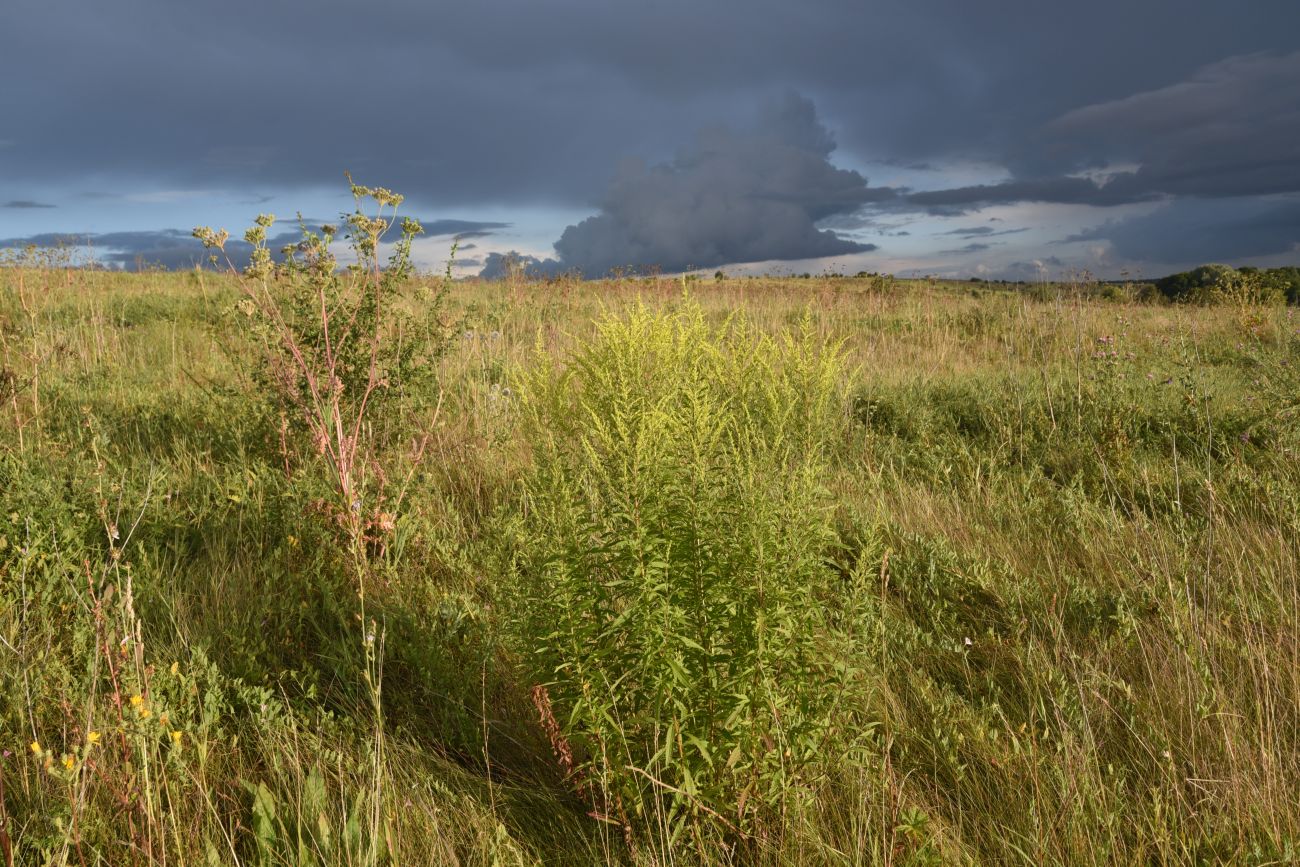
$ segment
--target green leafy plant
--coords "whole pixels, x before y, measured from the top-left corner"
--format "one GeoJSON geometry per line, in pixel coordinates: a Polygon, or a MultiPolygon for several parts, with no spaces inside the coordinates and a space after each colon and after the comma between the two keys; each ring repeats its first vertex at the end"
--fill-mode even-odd
{"type": "Polygon", "coordinates": [[[529,675],[543,687],[538,705],[563,765],[598,814],[627,828],[634,839],[676,840],[688,832],[697,843],[750,841],[775,834],[824,756],[845,674],[827,648],[834,638],[819,598],[829,576],[824,557],[834,541],[825,492],[826,444],[841,421],[841,357],[805,333],[777,338],[761,336],[738,316],[711,328],[698,307],[688,302],[674,312],[656,313],[639,306],[624,317],[606,316],[563,371],[543,361],[525,387],[524,414],[536,468],[526,483],[526,541],[519,565],[521,642],[529,675]]]}

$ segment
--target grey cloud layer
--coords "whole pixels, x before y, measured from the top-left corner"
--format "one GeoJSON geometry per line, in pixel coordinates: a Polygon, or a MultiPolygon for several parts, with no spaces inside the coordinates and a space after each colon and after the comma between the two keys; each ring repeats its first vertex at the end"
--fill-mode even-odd
{"type": "MultiPolygon", "coordinates": [[[[1012,0],[992,6],[953,0],[864,5],[858,0],[821,0],[813,6],[780,0],[679,0],[634,4],[573,0],[560,4],[510,0],[441,5],[408,0],[300,4],[229,0],[217,7],[166,0],[10,0],[0,32],[0,74],[21,86],[0,89],[0,171],[10,203],[71,202],[83,191],[117,187],[231,191],[243,196],[340,186],[342,170],[406,193],[417,208],[494,204],[537,204],[600,209],[594,223],[571,230],[563,255],[596,268],[649,251],[678,251],[682,265],[755,252],[727,227],[690,241],[659,225],[658,208],[689,205],[704,188],[745,204],[721,159],[680,163],[672,156],[691,131],[715,125],[742,130],[755,103],[788,87],[810,96],[840,141],[839,165],[852,166],[851,157],[933,174],[938,187],[948,161],[978,161],[1006,168],[1007,183],[971,183],[859,203],[887,213],[952,214],[1029,201],[1108,206],[1162,199],[1238,198],[1300,189],[1297,107],[1300,7],[1292,0],[1144,0],[1062,4],[1012,0]],[[1103,184],[1079,175],[1108,164],[1140,166],[1103,184]],[[619,170],[620,161],[635,154],[647,168],[619,170]],[[620,245],[599,257],[596,241],[620,245]],[[1063,42],[1088,49],[1062,52],[1063,42]]],[[[747,224],[743,234],[777,245],[757,257],[776,258],[835,243],[798,218],[849,201],[759,198],[772,229],[747,224]]],[[[728,223],[731,211],[698,218],[697,233],[728,223]]],[[[812,138],[798,146],[813,155],[825,143],[812,138]]],[[[734,159],[758,158],[733,140],[734,159]]]]}
{"type": "Polygon", "coordinates": [[[913,194],[908,201],[924,206],[969,206],[1031,201],[1105,206],[1135,203],[1170,196],[1231,197],[1300,191],[1300,53],[1280,55],[1259,54],[1229,58],[1200,69],[1184,82],[1071,111],[1044,126],[1034,137],[1040,161],[1050,157],[1064,173],[1109,165],[1139,164],[1136,169],[1115,172],[1100,180],[1066,174],[1018,178],[999,184],[971,186],[913,194]]]}
{"type": "Polygon", "coordinates": [[[1183,82],[1109,102],[1072,110],[1045,128],[1055,148],[1081,165],[1100,154],[1119,162],[1130,160],[1142,164],[1133,174],[1120,175],[1100,188],[1102,195],[1118,185],[1120,194],[1136,198],[1147,193],[1214,197],[1270,194],[1300,190],[1300,51],[1282,55],[1255,54],[1230,58],[1205,66],[1183,82]]]}
{"type": "Polygon", "coordinates": [[[1107,241],[1122,258],[1159,263],[1187,263],[1210,258],[1233,260],[1295,251],[1300,242],[1300,222],[1294,200],[1278,202],[1277,197],[1300,192],[1300,51],[1284,54],[1257,53],[1227,58],[1200,68],[1182,82],[1071,110],[1037,131],[1038,158],[1023,162],[1041,169],[1049,160],[1062,172],[1120,166],[1137,166],[1090,177],[1068,174],[1015,178],[1007,182],[914,193],[906,201],[933,210],[964,211],[990,205],[1041,202],[1107,207],[1154,201],[1167,203],[1150,214],[1107,222],[1064,241],[1107,241]]]}
{"type": "Polygon", "coordinates": [[[676,146],[680,133],[713,120],[738,122],[758,95],[789,87],[811,94],[854,147],[903,164],[972,151],[999,157],[1027,131],[1073,110],[1167,85],[1224,56],[1292,46],[1299,16],[1292,2],[1254,0],[1247,9],[1227,3],[1100,0],[1085,7],[1009,0],[997,15],[960,0],[927,0],[866,10],[856,0],[821,0],[814,9],[780,0],[671,0],[646,5],[577,0],[560,5],[511,0],[456,4],[385,0],[364,4],[320,0],[307,15],[299,4],[230,0],[217,7],[159,0],[12,0],[0,38],[0,65],[23,85],[0,93],[0,117],[24,119],[0,134],[12,143],[4,155],[53,180],[66,177],[70,168],[211,183],[337,183],[344,167],[369,181],[460,201],[548,196],[579,203],[598,193],[618,157],[635,153],[659,160],[676,146]],[[1068,32],[1074,42],[1097,47],[1062,62],[1053,35],[1068,32]]]}

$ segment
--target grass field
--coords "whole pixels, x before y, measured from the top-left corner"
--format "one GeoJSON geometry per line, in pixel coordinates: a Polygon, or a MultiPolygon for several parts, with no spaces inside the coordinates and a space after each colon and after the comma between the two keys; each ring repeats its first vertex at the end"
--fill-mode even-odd
{"type": "Polygon", "coordinates": [[[264,343],[229,276],[4,268],[0,283],[0,839],[12,864],[1285,864],[1300,860],[1300,324],[1296,308],[1138,304],[1076,288],[995,288],[873,278],[765,279],[675,280],[450,285],[425,375],[360,426],[369,486],[349,514],[327,460],[268,392],[264,343]]]}

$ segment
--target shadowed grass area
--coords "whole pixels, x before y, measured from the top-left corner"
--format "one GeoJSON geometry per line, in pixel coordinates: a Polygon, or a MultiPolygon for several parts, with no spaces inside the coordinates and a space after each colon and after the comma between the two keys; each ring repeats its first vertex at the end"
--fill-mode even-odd
{"type": "MultiPolygon", "coordinates": [[[[472,864],[595,863],[1024,864],[1291,863],[1300,857],[1300,433],[1300,318],[1293,307],[1139,305],[1067,291],[1035,293],[883,279],[727,280],[684,288],[674,280],[451,285],[442,325],[454,340],[436,366],[441,412],[425,393],[400,395],[373,427],[378,459],[406,492],[384,535],[367,540],[365,600],[330,509],[331,481],[310,447],[286,429],[256,374],[260,339],[239,314],[236,284],[218,275],[0,269],[0,821],[19,864],[472,864]],[[772,479],[791,420],[729,391],[717,370],[681,357],[646,374],[645,398],[670,401],[646,430],[693,432],[664,465],[664,562],[703,577],[726,555],[737,601],[800,627],[799,653],[822,652],[816,663],[769,672],[761,652],[740,695],[805,702],[833,688],[839,703],[817,719],[816,748],[784,763],[775,742],[792,727],[766,709],[733,738],[743,756],[713,756],[703,735],[681,777],[661,752],[602,766],[599,745],[615,735],[658,746],[654,714],[631,719],[616,687],[609,702],[580,702],[563,672],[641,648],[671,657],[639,602],[571,593],[636,636],[562,620],[570,644],[519,612],[521,579],[539,600],[568,556],[596,581],[619,581],[635,568],[584,539],[640,525],[610,505],[641,480],[595,488],[581,454],[599,370],[567,380],[573,361],[603,345],[610,367],[638,364],[634,346],[610,346],[610,324],[677,315],[694,304],[701,334],[721,334],[739,310],[749,330],[737,338],[702,337],[699,352],[768,352],[751,370],[793,370],[762,337],[838,348],[835,422],[818,426],[816,469],[788,497],[772,479]],[[672,512],[693,477],[751,494],[766,523],[725,531],[745,508],[672,512]],[[785,544],[810,584],[781,589],[790,606],[817,606],[817,617],[796,616],[752,591],[750,562],[782,569],[785,544]],[[571,497],[545,487],[543,431],[552,431],[571,497]],[[685,413],[668,376],[683,376],[714,415],[685,413]],[[548,382],[567,397],[548,417],[526,404],[548,382]],[[808,509],[783,525],[826,534],[782,542],[780,508],[808,509]],[[534,701],[550,670],[553,728],[534,701]],[[590,794],[605,779],[624,812],[590,794]],[[568,747],[586,782],[556,755],[568,747]],[[768,797],[760,824],[748,797],[768,797]],[[745,788],[750,763],[765,783],[745,788]],[[673,538],[698,546],[684,560],[673,538]]],[[[699,631],[673,635],[695,676],[710,677],[735,661],[721,646],[694,650],[699,631]]],[[[712,705],[665,713],[663,721],[707,719],[715,734],[729,726],[712,705]]],[[[614,431],[637,394],[600,409],[614,431]]],[[[745,616],[699,589],[717,617],[745,616]]],[[[710,689],[694,682],[678,693],[707,704],[710,689]]]]}

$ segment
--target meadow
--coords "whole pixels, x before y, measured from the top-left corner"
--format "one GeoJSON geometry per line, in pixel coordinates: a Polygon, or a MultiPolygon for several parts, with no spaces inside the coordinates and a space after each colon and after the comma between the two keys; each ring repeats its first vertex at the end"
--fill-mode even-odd
{"type": "Polygon", "coordinates": [[[392,352],[377,367],[362,353],[313,383],[304,373],[327,363],[310,304],[280,307],[275,274],[129,273],[28,265],[0,272],[0,864],[1287,864],[1300,858],[1300,315],[1287,305],[1140,303],[1125,292],[1085,285],[1017,287],[863,278],[454,282],[403,270],[376,300],[405,312],[372,332],[392,352]],[[305,368],[286,355],[283,326],[298,338],[305,368]]]}

